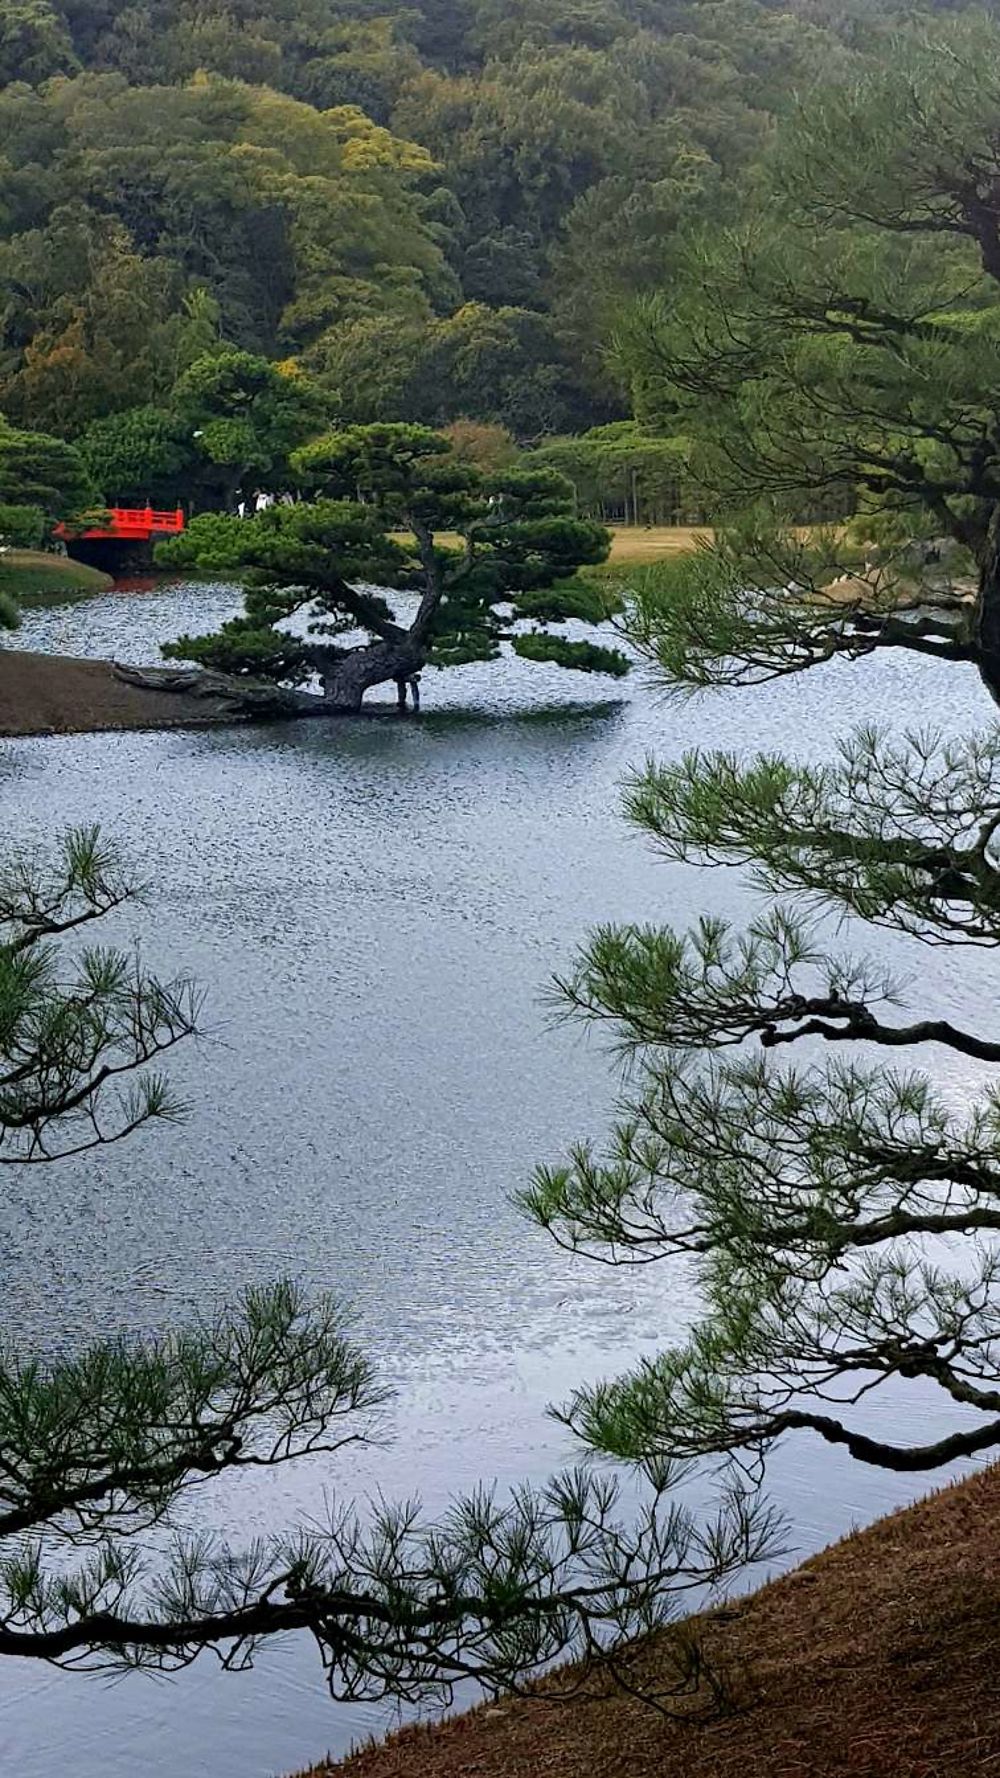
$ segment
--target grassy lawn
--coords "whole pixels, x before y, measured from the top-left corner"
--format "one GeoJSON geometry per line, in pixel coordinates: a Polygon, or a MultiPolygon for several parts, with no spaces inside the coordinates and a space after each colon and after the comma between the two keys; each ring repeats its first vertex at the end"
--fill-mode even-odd
{"type": "Polygon", "coordinates": [[[616,526],[612,529],[612,543],[609,560],[613,564],[646,563],[693,550],[699,540],[712,536],[708,527],[634,527],[616,526]]]}
{"type": "Polygon", "coordinates": [[[111,577],[91,567],[51,553],[35,551],[10,549],[0,554],[0,592],[5,592],[16,600],[59,593],[97,593],[112,584],[111,577]]]}
{"type": "MultiPolygon", "coordinates": [[[[611,564],[643,563],[682,553],[694,548],[699,538],[712,535],[706,527],[636,527],[612,526],[611,564]]],[[[445,546],[458,547],[462,540],[454,533],[441,533],[437,540],[445,546]]],[[[393,533],[398,541],[408,542],[413,540],[405,533],[393,533]]]]}

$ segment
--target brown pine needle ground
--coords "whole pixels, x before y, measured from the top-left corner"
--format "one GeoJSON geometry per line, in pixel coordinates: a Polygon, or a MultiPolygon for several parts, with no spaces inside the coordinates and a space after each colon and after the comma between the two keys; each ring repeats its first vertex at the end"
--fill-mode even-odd
{"type": "MultiPolygon", "coordinates": [[[[598,1702],[568,1705],[529,1699],[489,1705],[440,1725],[411,1728],[341,1764],[319,1766],[310,1778],[574,1778],[967,1778],[1000,1774],[1000,1469],[996,1466],[850,1537],[728,1611],[699,1621],[705,1652],[742,1702],[731,1716],[671,1722],[620,1694],[598,1702]]],[[[663,1644],[654,1641],[635,1655],[632,1675],[654,1677],[664,1667],[663,1644]]]]}

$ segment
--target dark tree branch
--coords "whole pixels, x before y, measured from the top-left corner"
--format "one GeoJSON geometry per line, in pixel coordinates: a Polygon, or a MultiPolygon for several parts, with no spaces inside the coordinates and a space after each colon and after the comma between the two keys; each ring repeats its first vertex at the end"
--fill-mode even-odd
{"type": "Polygon", "coordinates": [[[900,1473],[912,1473],[935,1468],[1000,1446],[1000,1420],[993,1420],[982,1426],[951,1434],[930,1444],[903,1446],[892,1445],[851,1429],[831,1416],[790,1409],[769,1418],[740,1437],[743,1446],[753,1446],[774,1441],[790,1430],[814,1430],[828,1443],[843,1445],[856,1460],[900,1473]]]}
{"type": "Polygon", "coordinates": [[[936,1042],[978,1060],[1000,1062],[1000,1042],[989,1041],[963,1031],[946,1020],[921,1020],[907,1026],[894,1027],[883,1024],[864,1003],[847,1003],[833,996],[793,996],[762,1012],[747,1028],[759,1030],[761,1044],[768,1049],[810,1035],[818,1035],[829,1041],[865,1041],[889,1047],[907,1047],[924,1042],[936,1042]],[[780,1023],[786,1020],[807,1020],[791,1030],[780,1030],[780,1023]],[[842,1021],[834,1026],[829,1020],[842,1021]]]}

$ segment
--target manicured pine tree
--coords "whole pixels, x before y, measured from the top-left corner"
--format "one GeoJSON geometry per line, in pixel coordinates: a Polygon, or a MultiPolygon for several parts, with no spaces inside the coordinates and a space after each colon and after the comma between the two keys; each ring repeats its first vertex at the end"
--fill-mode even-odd
{"type": "Polygon", "coordinates": [[[389,424],[357,427],[319,439],[293,454],[293,467],[318,498],[296,505],[277,505],[247,520],[208,515],[158,552],[163,563],[244,572],[249,578],[244,613],[211,635],[181,638],[164,649],[167,658],[189,660],[222,672],[292,688],[318,676],[331,711],[357,711],[369,688],[395,681],[401,704],[423,668],[496,659],[506,642],[524,660],[550,662],[572,669],[622,676],[629,668],[622,651],[551,630],[571,619],[599,625],[611,614],[608,598],[598,585],[578,578],[578,569],[605,560],[610,540],[602,526],[572,517],[572,487],[554,471],[508,469],[490,477],[458,455],[450,439],[426,427],[389,424]],[[400,589],[412,595],[407,613],[375,589],[400,589]]]}

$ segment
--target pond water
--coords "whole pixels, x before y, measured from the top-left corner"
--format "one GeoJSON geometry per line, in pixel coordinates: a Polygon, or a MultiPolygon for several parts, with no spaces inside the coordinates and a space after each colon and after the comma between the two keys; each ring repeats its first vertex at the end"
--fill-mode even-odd
{"type": "MultiPolygon", "coordinates": [[[[853,667],[838,664],[762,691],[666,706],[639,680],[625,688],[512,662],[425,676],[425,718],[8,742],[0,752],[5,839],[34,840],[69,822],[101,821],[150,882],[147,905],[122,917],[109,937],[140,944],[148,966],[193,973],[208,992],[207,1040],[172,1059],[170,1076],[192,1103],[189,1121],[95,1157],[16,1178],[1,1203],[6,1333],[49,1351],[120,1326],[149,1332],[233,1296],[243,1284],[289,1274],[352,1303],[361,1337],[398,1388],[390,1446],[230,1485],[211,1500],[211,1520],[246,1538],[322,1507],[327,1490],[422,1496],[432,1509],[478,1478],[538,1479],[577,1454],[544,1409],[579,1380],[613,1372],[681,1330],[693,1307],[689,1283],[675,1271],[611,1272],[570,1259],[520,1221],[509,1200],[537,1162],[608,1123],[615,1081],[610,1060],[571,1027],[551,1027],[539,994],[593,922],[609,919],[689,920],[704,909],[745,914],[751,896],[733,873],[702,873],[658,861],[618,819],[618,783],[651,749],[668,757],[695,743],[827,753],[833,736],[863,719],[900,727],[915,715],[967,728],[993,719],[973,672],[892,656],[853,667]]],[[[310,1647],[294,1642],[264,1654],[254,1674],[227,1677],[207,1662],[168,1682],[135,1676],[112,1685],[5,1662],[0,1671],[0,1770],[32,1778],[70,1770],[76,1778],[257,1778],[292,1770],[390,1722],[392,1713],[332,1706],[310,1647]]],[[[125,590],[28,614],[18,645],[150,661],[160,639],[214,623],[237,606],[233,589],[218,585],[125,590]]],[[[796,1557],[926,1489],[927,1480],[872,1473],[807,1440],[775,1458],[770,1490],[789,1516],[796,1557]]],[[[975,1008],[985,1029],[997,994],[995,960],[921,952],[921,1002],[947,1015],[975,1008]]],[[[935,1404],[915,1391],[880,1413],[927,1437],[944,1421],[935,1404]]],[[[970,1090],[969,1065],[941,1055],[942,1076],[957,1096],[970,1090]]]]}

